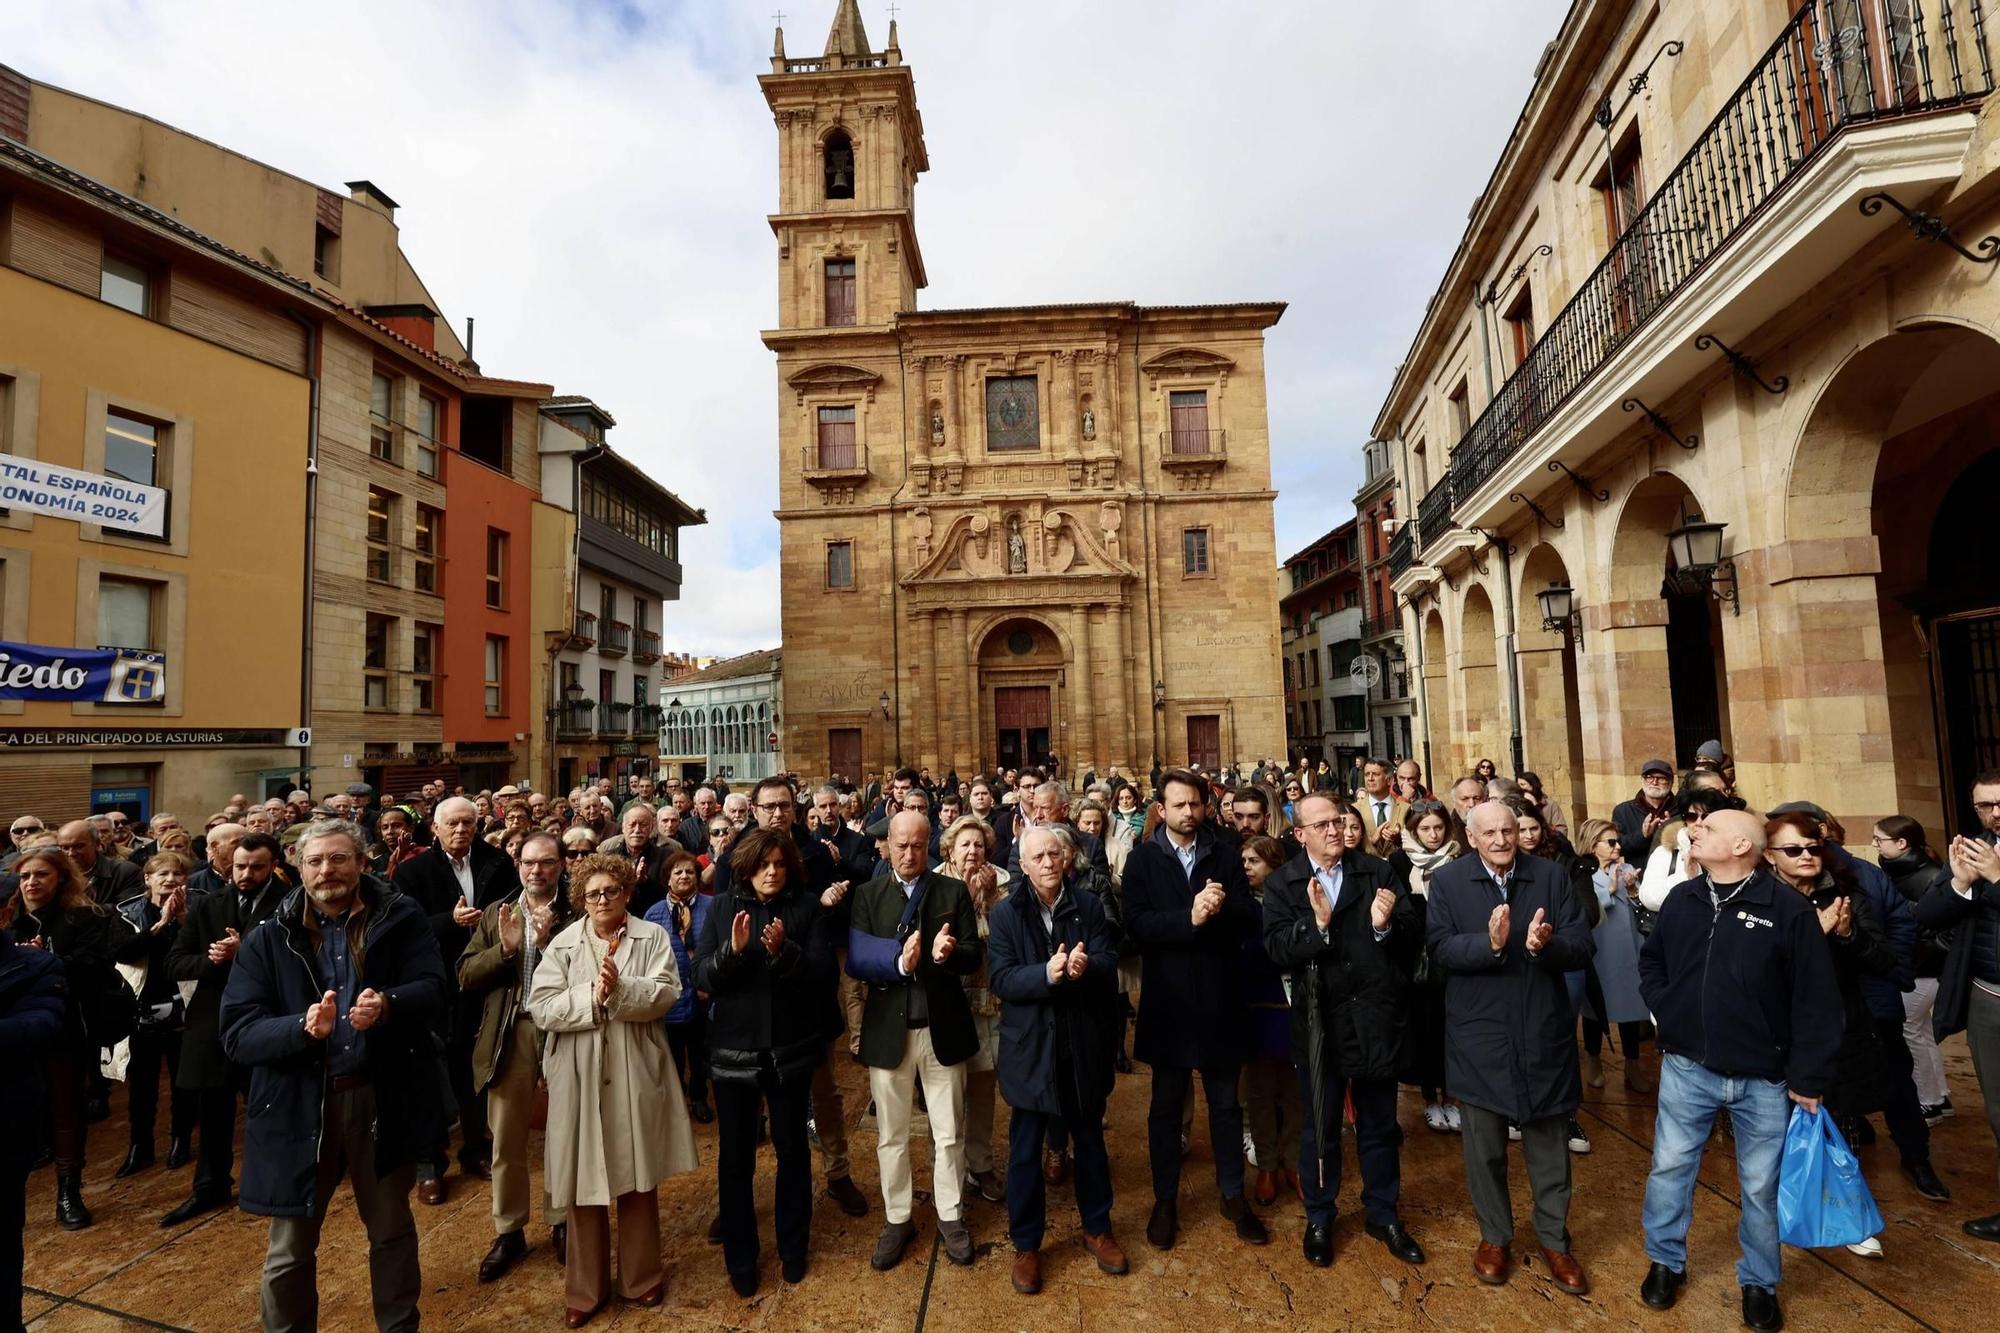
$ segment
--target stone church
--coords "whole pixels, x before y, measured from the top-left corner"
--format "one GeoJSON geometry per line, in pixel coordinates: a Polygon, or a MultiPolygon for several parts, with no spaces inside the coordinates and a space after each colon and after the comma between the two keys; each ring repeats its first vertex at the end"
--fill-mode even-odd
{"type": "Polygon", "coordinates": [[[1157,308],[1121,301],[956,310],[918,310],[927,277],[914,221],[916,180],[929,166],[913,78],[892,20],[885,49],[872,48],[854,0],[841,0],[822,56],[787,58],[780,28],[769,74],[759,78],[779,133],[779,326],[762,337],[777,357],[785,707],[780,728],[785,765],[811,778],[906,764],[965,775],[1060,756],[1066,773],[1191,762],[1208,766],[1281,752],[1284,741],[1263,335],[1285,310],[1279,302],[1157,308]]]}

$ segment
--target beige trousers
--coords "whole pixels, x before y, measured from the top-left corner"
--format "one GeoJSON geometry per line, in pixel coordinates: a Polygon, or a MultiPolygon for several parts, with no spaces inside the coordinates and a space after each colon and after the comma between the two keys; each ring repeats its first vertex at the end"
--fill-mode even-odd
{"type": "MultiPolygon", "coordinates": [[[[487,1090],[488,1116],[493,1142],[491,1208],[496,1236],[523,1230],[530,1220],[531,1166],[529,1151],[530,1122],[535,1102],[542,1036],[524,1011],[516,1016],[494,1080],[487,1090]]],[[[566,1212],[552,1204],[545,1188],[542,1199],[544,1219],[551,1227],[565,1222],[566,1212]]]]}
{"type": "Polygon", "coordinates": [[[922,1081],[933,1146],[933,1192],[936,1214],[940,1222],[962,1219],[962,1193],[966,1169],[963,1129],[965,1084],[964,1065],[946,1067],[936,1060],[929,1027],[908,1030],[903,1059],[895,1069],[870,1068],[870,1089],[877,1109],[878,1159],[886,1219],[893,1224],[910,1221],[914,1190],[908,1142],[918,1081],[922,1081]]]}

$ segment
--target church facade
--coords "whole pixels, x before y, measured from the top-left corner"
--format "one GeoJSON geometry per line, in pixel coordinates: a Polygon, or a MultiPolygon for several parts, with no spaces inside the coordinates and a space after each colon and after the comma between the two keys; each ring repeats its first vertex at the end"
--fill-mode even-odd
{"type": "Polygon", "coordinates": [[[788,59],[781,32],[763,88],[779,133],[779,326],[762,336],[777,357],[786,765],[809,777],[851,776],[901,763],[964,775],[1060,757],[1066,772],[1194,762],[1208,766],[1281,753],[1284,741],[1263,336],[1285,309],[1275,302],[1161,308],[1121,302],[919,311],[916,293],[928,284],[914,223],[914,189],[928,162],[913,80],[891,22],[886,49],[871,49],[854,0],[842,0],[822,57],[788,59]]]}

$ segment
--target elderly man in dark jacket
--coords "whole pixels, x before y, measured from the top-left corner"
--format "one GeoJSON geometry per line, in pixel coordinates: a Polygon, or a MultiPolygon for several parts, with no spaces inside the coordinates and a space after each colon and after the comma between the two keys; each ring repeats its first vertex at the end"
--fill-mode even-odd
{"type": "Polygon", "coordinates": [[[1688,1233],[1699,1166],[1718,1108],[1730,1110],[1741,1204],[1739,1281],[1746,1326],[1773,1330],[1781,1324],[1775,1292],[1781,1272],[1777,1209],[1780,1160],[1793,1102],[1815,1111],[1834,1074],[1842,1039],[1842,1005],[1832,957],[1812,902],[1763,870],[1764,829],[1749,813],[1723,809],[1691,828],[1690,858],[1702,872],[1671,889],[1639,959],[1641,993],[1657,1022],[1663,1059],[1652,1160],[1643,1213],[1649,1271],[1640,1295],[1655,1310],[1671,1308],[1686,1277],[1688,1233]]]}
{"type": "Polygon", "coordinates": [[[243,1210],[273,1218],[262,1283],[261,1314],[266,1331],[317,1328],[316,1253],[323,1219],[341,1176],[348,1176],[366,1233],[374,1316],[380,1330],[416,1330],[421,1286],[416,1228],[409,1204],[415,1164],[443,1128],[440,1026],[448,987],[434,935],[417,903],[365,872],[363,836],[351,822],[313,824],[294,847],[303,885],[287,897],[277,916],[245,938],[222,1001],[223,1042],[230,1058],[251,1068],[251,1103],[241,1196],[243,1210]]]}
{"type": "Polygon", "coordinates": [[[1572,1252],[1566,1223],[1571,1183],[1566,1124],[1581,1100],[1575,1018],[1565,974],[1588,966],[1595,943],[1566,873],[1551,860],[1518,856],[1516,815],[1500,801],[1477,804],[1466,823],[1472,853],[1437,870],[1430,887],[1427,940],[1436,970],[1445,976],[1446,1058],[1449,1086],[1463,1108],[1463,1146],[1471,1195],[1483,1238],[1473,1262],[1478,1279],[1495,1286],[1508,1280],[1514,1224],[1506,1159],[1509,1122],[1519,1125],[1534,1198],[1534,1227],[1552,1277],[1566,1291],[1582,1295],[1589,1286],[1572,1252]]]}
{"type": "Polygon", "coordinates": [[[1181,1124],[1194,1070],[1201,1072],[1223,1215],[1232,1221],[1239,1237],[1252,1244],[1268,1243],[1268,1231],[1245,1199],[1241,1108],[1238,1085],[1248,1013],[1243,992],[1243,946],[1257,931],[1258,915],[1236,849],[1207,822],[1208,786],[1198,775],[1175,769],[1161,776],[1162,823],[1153,837],[1132,848],[1122,880],[1126,931],[1141,951],[1142,978],[1134,1056],[1154,1068],[1148,1119],[1148,1146],[1155,1203],[1145,1234],[1155,1248],[1169,1249],[1177,1239],[1181,1124]]]}
{"type": "Polygon", "coordinates": [[[0,1296],[0,1327],[20,1329],[26,1182],[34,1152],[32,1135],[21,1128],[41,1123],[45,1093],[42,1072],[47,1057],[63,1039],[67,989],[63,965],[53,952],[14,943],[9,932],[18,902],[17,889],[0,890],[0,1062],[8,1073],[0,1082],[0,1122],[13,1130],[0,1136],[0,1292],[13,1291],[13,1297],[0,1296]]]}
{"type": "MultiPolygon", "coordinates": [[[[394,873],[394,887],[427,913],[441,957],[455,961],[462,955],[486,908],[518,892],[519,878],[508,855],[476,836],[478,817],[475,805],[461,796],[440,801],[434,815],[436,837],[432,848],[403,862],[394,873]]],[[[472,1076],[472,1050],[481,1015],[482,997],[458,995],[453,975],[447,972],[447,1068],[460,1119],[460,1165],[467,1175],[489,1178],[491,1148],[483,1095],[475,1091],[472,1076]]],[[[418,1167],[418,1196],[428,1205],[441,1205],[447,1197],[443,1178],[450,1159],[448,1130],[440,1129],[438,1141],[418,1167]]]]}
{"type": "Polygon", "coordinates": [[[130,897],[145,892],[141,864],[101,852],[96,834],[89,821],[75,820],[61,826],[57,834],[57,847],[71,858],[83,873],[94,902],[107,906],[114,906],[130,897]]]}
{"type": "Polygon", "coordinates": [[[848,973],[867,984],[860,1051],[877,1109],[878,1148],[886,1221],[870,1262],[879,1271],[896,1265],[915,1232],[911,1217],[913,1192],[908,1140],[916,1085],[922,1083],[933,1142],[933,1188],[940,1235],[948,1258],[962,1266],[973,1262],[973,1244],[963,1216],[965,1063],[978,1049],[978,1036],[962,979],[978,971],[983,957],[977,915],[963,882],[927,869],[928,819],[910,810],[890,820],[888,864],[885,872],[856,891],[850,914],[848,973]]]}
{"type": "Polygon", "coordinates": [[[176,983],[194,983],[193,992],[186,1002],[181,1061],[175,1086],[198,1097],[199,1145],[191,1194],[161,1219],[161,1227],[174,1227],[231,1202],[237,1098],[248,1083],[241,1070],[233,1068],[223,1048],[220,1018],[221,1001],[242,941],[274,914],[289,891],[276,872],[283,856],[278,841],[271,834],[248,832],[234,851],[231,888],[193,899],[166,961],[176,983]]]}
{"type": "Polygon", "coordinates": [[[1112,1182],[1101,1120],[1115,1080],[1117,945],[1098,894],[1065,887],[1068,850],[1054,831],[1034,826],[1024,832],[1019,849],[1025,874],[988,918],[988,978],[993,995],[1001,1001],[998,1076],[1002,1096],[1011,1108],[1007,1193],[1015,1291],[1033,1295],[1041,1286],[1040,1251],[1045,1228],[1046,1193],[1040,1155],[1050,1126],[1061,1123],[1075,1150],[1075,1187],[1086,1246],[1104,1272],[1116,1275],[1128,1271],[1128,1261],[1111,1233],[1112,1182]]]}
{"type": "Polygon", "coordinates": [[[1385,861],[1346,849],[1341,819],[1352,808],[1316,791],[1298,801],[1295,828],[1306,855],[1292,859],[1265,883],[1263,944],[1272,961],[1290,976],[1292,1058],[1301,1079],[1303,1116],[1299,1164],[1307,1215],[1303,1254],[1316,1267],[1332,1264],[1332,1229],[1339,1186],[1342,1106],[1352,1096],[1367,1233],[1405,1263],[1423,1263],[1424,1252],[1399,1221],[1400,1135],[1396,1116],[1397,1074],[1406,1050],[1408,969],[1423,946],[1419,916],[1407,892],[1398,892],[1385,861]]]}

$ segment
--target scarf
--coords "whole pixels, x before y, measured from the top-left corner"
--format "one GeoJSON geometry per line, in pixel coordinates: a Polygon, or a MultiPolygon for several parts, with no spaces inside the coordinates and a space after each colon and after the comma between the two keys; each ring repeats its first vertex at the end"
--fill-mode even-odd
{"type": "Polygon", "coordinates": [[[1435,850],[1427,850],[1410,831],[1404,830],[1401,835],[1402,850],[1409,859],[1412,866],[1407,885],[1413,895],[1427,897],[1428,885],[1434,869],[1456,858],[1461,850],[1455,840],[1450,840],[1435,850]]]}

